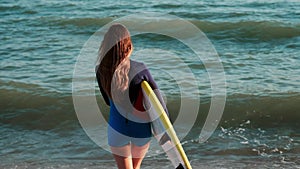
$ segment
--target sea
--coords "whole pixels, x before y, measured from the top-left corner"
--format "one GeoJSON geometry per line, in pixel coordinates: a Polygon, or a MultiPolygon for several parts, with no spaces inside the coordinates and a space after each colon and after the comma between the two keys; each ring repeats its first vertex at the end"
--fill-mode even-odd
{"type": "MultiPolygon", "coordinates": [[[[88,40],[107,24],[130,15],[140,16],[139,24],[149,24],[149,18],[142,19],[145,12],[178,17],[192,25],[202,32],[222,68],[225,88],[223,92],[224,99],[224,107],[220,109],[222,116],[209,138],[203,141],[200,136],[214,98],[210,64],[202,60],[188,46],[176,38],[161,34],[143,33],[132,37],[134,49],[132,59],[145,63],[150,70],[164,97],[171,117],[176,120],[179,112],[182,118],[189,116],[189,107],[180,112],[183,98],[197,101],[196,118],[184,125],[178,126],[174,125],[178,135],[182,135],[180,128],[188,128],[181,140],[184,149],[194,169],[207,168],[287,168],[300,169],[300,0],[201,0],[179,1],[167,0],[163,1],[151,0],[114,1],[94,0],[87,1],[75,0],[0,0],[0,6],[0,158],[0,168],[7,169],[79,169],[118,168],[109,150],[102,147],[93,140],[83,127],[73,103],[74,91],[74,71],[79,60],[83,58],[82,54],[88,40]],[[185,77],[184,70],[193,75],[194,82],[185,77]]],[[[142,164],[142,168],[149,169],[174,168],[161,150],[153,150],[151,146],[142,164]]],[[[97,87],[94,72],[85,74],[81,81],[93,81],[93,92],[102,114],[107,117],[109,113],[97,87]]],[[[95,57],[87,60],[92,66],[80,64],[82,69],[94,69],[95,57]]],[[[176,31],[180,28],[173,25],[165,27],[169,32],[176,31]]],[[[101,42],[100,37],[93,49],[96,54],[101,42]]],[[[164,21],[163,18],[152,17],[152,21],[164,21]]],[[[104,137],[103,144],[108,144],[104,137]]]]}

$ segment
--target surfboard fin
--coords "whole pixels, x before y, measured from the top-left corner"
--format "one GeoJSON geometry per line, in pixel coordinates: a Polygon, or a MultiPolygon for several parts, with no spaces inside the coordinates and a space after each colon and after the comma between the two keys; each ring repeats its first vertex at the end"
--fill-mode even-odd
{"type": "Polygon", "coordinates": [[[175,169],[184,169],[183,165],[180,163],[178,167],[175,169]]]}

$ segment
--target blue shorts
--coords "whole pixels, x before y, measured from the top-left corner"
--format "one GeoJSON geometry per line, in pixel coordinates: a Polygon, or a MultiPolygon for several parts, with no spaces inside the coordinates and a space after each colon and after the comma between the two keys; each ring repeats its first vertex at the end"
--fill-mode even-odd
{"type": "Polygon", "coordinates": [[[118,112],[114,104],[111,101],[110,106],[110,113],[108,129],[108,144],[111,146],[117,147],[124,146],[130,143],[134,144],[138,146],[142,146],[149,142],[150,141],[152,136],[151,129],[151,125],[148,121],[148,123],[140,123],[132,121],[127,119],[118,112]]]}
{"type": "Polygon", "coordinates": [[[151,139],[151,137],[141,138],[130,137],[123,134],[117,131],[110,126],[108,126],[108,143],[110,146],[117,147],[121,147],[130,144],[130,143],[135,145],[138,146],[142,146],[148,143],[151,139]]]}

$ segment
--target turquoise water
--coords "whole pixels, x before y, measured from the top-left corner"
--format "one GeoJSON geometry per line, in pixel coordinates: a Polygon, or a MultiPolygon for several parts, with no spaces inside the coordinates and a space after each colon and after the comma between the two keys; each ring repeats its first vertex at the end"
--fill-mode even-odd
{"type": "MultiPolygon", "coordinates": [[[[200,143],[198,137],[210,105],[210,82],[203,63],[190,61],[195,56],[187,47],[170,37],[150,34],[132,37],[135,49],[133,59],[142,60],[146,58],[147,64],[161,89],[167,97],[169,111],[175,115],[180,104],[180,97],[176,84],[167,86],[165,82],[172,81],[171,77],[159,72],[161,68],[180,74],[180,66],[167,59],[166,55],[159,51],[169,51],[186,60],[185,64],[190,68],[198,80],[201,99],[199,115],[194,127],[184,141],[184,146],[194,167],[215,168],[299,168],[300,138],[299,132],[300,74],[300,2],[296,0],[257,1],[253,0],[241,1],[199,1],[180,2],[166,1],[162,3],[157,1],[119,1],[115,2],[97,1],[2,1],[0,3],[0,69],[0,92],[1,96],[0,113],[0,164],[0,168],[107,168],[114,163],[111,155],[97,146],[86,135],[78,123],[72,101],[72,78],[74,65],[82,47],[92,34],[107,23],[120,17],[139,12],[159,12],[178,16],[191,22],[204,32],[214,46],[223,64],[226,77],[227,100],[222,120],[214,135],[205,143],[200,143]],[[152,52],[138,53],[147,50],[152,52]]],[[[163,155],[146,157],[143,168],[161,168],[155,164],[172,167],[163,155]]],[[[103,102],[98,95],[99,105],[103,107],[103,102]]],[[[91,75],[85,78],[91,79],[95,75],[91,75]]],[[[192,90],[189,97],[194,98],[192,90]]]]}

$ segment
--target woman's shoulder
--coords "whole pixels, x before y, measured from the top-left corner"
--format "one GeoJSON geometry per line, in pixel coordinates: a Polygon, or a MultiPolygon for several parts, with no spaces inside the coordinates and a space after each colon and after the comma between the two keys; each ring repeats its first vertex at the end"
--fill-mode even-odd
{"type": "Polygon", "coordinates": [[[148,69],[146,65],[142,62],[139,62],[134,60],[130,60],[130,69],[131,71],[136,73],[146,71],[148,71],[148,69]]]}
{"type": "Polygon", "coordinates": [[[146,66],[143,62],[139,62],[135,60],[130,59],[130,65],[134,67],[146,67],[146,66]]]}
{"type": "Polygon", "coordinates": [[[130,64],[130,76],[138,81],[138,79],[143,80],[148,79],[148,78],[150,75],[150,73],[147,67],[144,63],[132,60],[129,61],[131,61],[130,64]]]}

